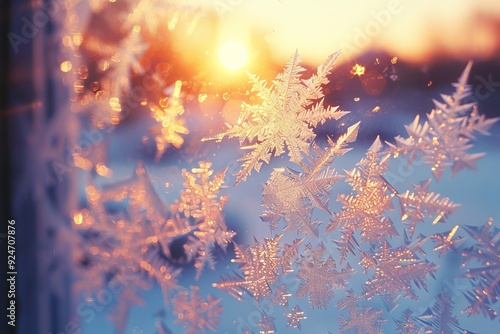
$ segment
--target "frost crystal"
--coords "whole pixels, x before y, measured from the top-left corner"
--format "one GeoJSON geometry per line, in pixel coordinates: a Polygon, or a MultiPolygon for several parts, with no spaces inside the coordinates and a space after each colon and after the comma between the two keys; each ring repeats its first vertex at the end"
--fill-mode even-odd
{"type": "Polygon", "coordinates": [[[254,85],[251,90],[258,93],[258,97],[262,99],[262,104],[256,105],[242,104],[243,111],[236,125],[230,127],[227,131],[207,140],[214,139],[221,141],[224,137],[232,138],[237,137],[243,149],[250,150],[242,159],[243,163],[242,168],[237,174],[236,184],[246,179],[253,169],[259,171],[263,163],[268,163],[272,156],[278,156],[284,153],[286,148],[291,161],[298,164],[302,161],[302,153],[307,152],[311,143],[315,136],[312,128],[330,119],[338,119],[347,113],[337,110],[337,106],[325,108],[323,104],[324,94],[320,86],[329,83],[327,76],[331,71],[339,52],[330,55],[317,69],[317,73],[308,79],[302,79],[301,74],[305,69],[299,65],[301,57],[295,52],[282,73],[278,74],[271,87],[268,87],[265,80],[260,80],[256,75],[250,75],[250,82],[254,85]]]}
{"type": "Polygon", "coordinates": [[[123,285],[127,288],[123,292],[113,318],[122,327],[129,305],[141,301],[135,293],[135,289],[147,289],[153,281],[160,285],[164,296],[165,304],[169,303],[171,292],[178,288],[177,278],[181,270],[172,268],[167,255],[170,243],[178,236],[188,234],[192,229],[186,220],[176,220],[168,217],[168,212],[155,193],[144,168],[140,164],[131,179],[106,187],[102,190],[92,185],[86,186],[88,208],[73,212],[73,226],[81,232],[81,242],[84,247],[79,257],[86,271],[81,274],[86,283],[85,290],[95,290],[101,284],[123,285]],[[107,207],[115,207],[115,213],[108,212],[107,207]],[[89,287],[88,282],[96,284],[89,287]]]}
{"type": "Polygon", "coordinates": [[[464,238],[460,237],[453,239],[459,227],[457,224],[452,230],[447,233],[441,233],[430,236],[430,237],[435,243],[434,251],[439,251],[439,256],[444,256],[449,250],[457,251],[457,246],[461,244],[464,240],[464,238]]]}
{"type": "Polygon", "coordinates": [[[346,180],[352,188],[354,193],[348,195],[344,194],[340,194],[337,200],[343,204],[343,206],[339,214],[334,214],[333,220],[327,228],[327,232],[340,228],[343,233],[343,239],[338,243],[341,249],[341,253],[342,259],[345,259],[347,251],[352,251],[353,247],[357,242],[354,238],[354,231],[360,229],[361,231],[362,240],[371,243],[379,242],[388,237],[398,235],[390,218],[385,215],[386,211],[393,210],[392,199],[395,195],[389,192],[389,185],[382,176],[387,168],[387,157],[380,158],[379,151],[383,147],[378,137],[366,153],[366,158],[364,158],[357,164],[358,168],[351,171],[346,171],[346,180]]]}
{"type": "Polygon", "coordinates": [[[184,109],[180,101],[180,93],[182,82],[180,81],[176,81],[174,90],[170,98],[166,98],[160,101],[160,108],[154,104],[149,105],[155,119],[159,124],[151,128],[150,131],[155,137],[155,139],[157,150],[156,160],[159,160],[167,148],[168,144],[172,144],[175,148],[180,148],[184,141],[180,134],[188,134],[189,132],[185,125],[185,119],[177,117],[183,114],[184,109]]]}
{"type": "Polygon", "coordinates": [[[286,283],[274,288],[274,295],[271,301],[271,303],[279,305],[286,307],[288,306],[288,298],[293,295],[292,294],[287,292],[286,289],[287,291],[286,283]]]}
{"type": "Polygon", "coordinates": [[[193,168],[191,173],[183,169],[182,174],[185,181],[184,185],[185,189],[181,193],[180,200],[174,204],[178,211],[183,213],[186,218],[193,219],[195,223],[196,229],[188,238],[188,243],[183,246],[189,260],[195,258],[196,277],[199,278],[206,263],[208,263],[211,269],[214,269],[215,263],[211,252],[213,245],[221,246],[224,251],[228,244],[232,242],[232,237],[236,234],[227,228],[222,213],[223,208],[227,200],[227,196],[222,196],[218,197],[219,190],[223,188],[225,170],[214,175],[209,162],[200,162],[198,168],[193,168]]]}
{"type": "Polygon", "coordinates": [[[342,332],[360,334],[382,334],[383,332],[381,326],[387,321],[382,318],[383,314],[383,310],[374,310],[370,307],[361,307],[356,304],[358,300],[353,291],[354,290],[348,290],[345,298],[340,301],[336,306],[340,309],[348,309],[348,317],[347,319],[341,316],[339,317],[340,331],[342,332]]]}
{"type": "Polygon", "coordinates": [[[425,330],[425,333],[460,334],[474,334],[474,333],[463,329],[459,325],[457,318],[453,314],[453,304],[449,297],[442,291],[436,298],[434,305],[419,316],[416,319],[425,330]]]}
{"type": "Polygon", "coordinates": [[[498,301],[500,298],[500,230],[493,226],[492,218],[488,223],[481,227],[465,226],[463,227],[473,239],[475,243],[472,247],[464,250],[463,253],[465,260],[462,267],[473,262],[477,265],[468,269],[465,275],[474,285],[473,290],[464,293],[470,305],[465,311],[472,314],[481,313],[492,318],[497,318],[500,311],[498,301]]]}
{"type": "MultiPolygon", "coordinates": [[[[270,84],[254,75],[248,75],[259,104],[243,103],[239,120],[224,132],[206,140],[237,138],[245,153],[235,183],[241,182],[273,157],[289,154],[288,165],[274,170],[264,185],[262,203],[264,210],[261,219],[270,225],[273,237],[257,240],[249,247],[234,245],[236,271],[211,285],[241,300],[246,292],[260,304],[266,302],[285,307],[286,326],[301,329],[301,321],[307,318],[299,306],[287,308],[294,295],[312,308],[327,309],[335,294],[346,287],[353,273],[350,264],[338,265],[334,260],[346,261],[348,252],[358,257],[364,274],[368,275],[359,298],[351,289],[337,305],[345,314],[339,318],[340,331],[346,333],[381,334],[385,323],[383,311],[359,305],[361,299],[370,300],[379,295],[391,313],[399,296],[418,298],[412,288],[426,288],[426,280],[438,267],[422,258],[427,240],[435,241],[433,251],[442,256],[458,247],[466,238],[457,237],[458,225],[448,232],[414,237],[416,226],[429,218],[433,225],[444,221],[459,207],[449,199],[429,191],[431,178],[400,194],[389,182],[389,158],[406,157],[411,165],[420,156],[438,181],[449,166],[453,175],[465,168],[473,169],[483,153],[469,153],[475,134],[488,134],[488,129],[499,119],[488,119],[479,115],[474,104],[465,102],[471,95],[471,88],[465,84],[472,64],[467,65],[451,96],[443,95],[422,125],[419,116],[407,127],[408,138],[397,136],[386,151],[378,137],[355,168],[338,174],[332,165],[335,159],[349,151],[347,145],[357,139],[359,123],[352,125],[337,139],[328,138],[324,148],[316,142],[315,128],[329,120],[337,120],[348,113],[324,104],[324,87],[339,53],[331,54],[309,79],[304,79],[299,54],[295,52],[281,73],[270,84]],[[325,232],[338,232],[342,238],[336,242],[339,253],[325,246],[321,215],[332,218],[325,232]],[[331,190],[343,177],[351,190],[337,196],[341,211],[332,212],[330,206],[331,190]],[[391,219],[394,201],[401,205],[401,222],[410,226],[399,235],[391,219]],[[308,237],[315,246],[301,244],[308,237]]],[[[139,164],[131,179],[100,187],[91,182],[85,187],[87,208],[71,213],[75,240],[81,245],[75,253],[77,277],[83,282],[74,285],[90,304],[104,285],[120,295],[110,315],[120,333],[124,331],[131,304],[141,304],[140,291],[159,285],[167,309],[188,334],[215,331],[222,311],[221,299],[201,296],[196,285],[187,290],[179,284],[182,263],[193,262],[198,280],[206,267],[215,269],[216,249],[226,250],[235,235],[227,226],[222,213],[229,196],[220,195],[226,171],[214,173],[210,162],[200,162],[197,168],[182,171],[184,186],[179,198],[166,207],[157,195],[144,167],[139,164]],[[176,258],[170,251],[181,247],[185,253],[176,258]]],[[[73,88],[77,96],[74,111],[91,110],[90,120],[94,128],[103,129],[117,125],[125,111],[133,111],[130,101],[139,108],[147,103],[125,99],[137,74],[147,76],[142,66],[144,52],[154,52],[144,37],[157,36],[163,23],[171,31],[186,21],[186,35],[191,34],[206,6],[194,5],[192,1],[150,0],[129,0],[119,11],[130,10],[121,18],[123,36],[117,45],[104,48],[104,43],[76,34],[62,43],[100,52],[99,72],[81,66],[72,72],[70,60],[61,64],[61,70],[80,75],[73,88]],[[89,82],[97,72],[103,77],[89,82]]],[[[500,232],[491,221],[484,227],[463,227],[475,243],[469,248],[460,250],[465,260],[462,266],[472,288],[464,293],[470,305],[464,312],[497,318],[500,295],[500,232]]],[[[169,147],[180,148],[189,132],[182,117],[181,81],[176,81],[171,96],[147,105],[157,123],[149,131],[154,136],[158,161],[169,147]]],[[[454,314],[449,296],[441,292],[433,306],[417,316],[408,308],[396,322],[397,331],[406,334],[442,333],[465,333],[454,314]]],[[[70,152],[76,166],[95,175],[111,177],[111,170],[104,163],[106,146],[102,143],[89,155],[79,152],[70,152]]],[[[261,311],[257,325],[261,334],[276,333],[274,314],[261,311]]],[[[161,62],[154,65],[155,71],[147,78],[155,80],[162,86],[171,66],[161,62]]],[[[156,323],[157,334],[172,333],[163,318],[156,323]]],[[[92,0],[94,10],[101,11],[104,1],[92,0]]],[[[242,332],[251,333],[242,323],[242,332]]]]}
{"type": "Polygon", "coordinates": [[[258,326],[262,328],[259,332],[259,334],[274,334],[276,330],[274,323],[275,318],[271,316],[269,316],[266,312],[262,311],[261,314],[261,318],[258,324],[258,326]]]}
{"type": "Polygon", "coordinates": [[[396,319],[393,321],[395,321],[397,325],[397,329],[398,333],[403,334],[423,334],[425,333],[425,329],[420,326],[417,323],[415,316],[413,316],[413,312],[409,309],[406,309],[403,313],[400,319],[396,319]]]}
{"type": "Polygon", "coordinates": [[[303,297],[308,296],[310,307],[327,308],[329,302],[333,297],[334,293],[333,289],[336,287],[345,287],[349,278],[352,274],[352,268],[348,265],[338,273],[335,262],[330,256],[325,261],[324,256],[326,252],[326,248],[321,244],[313,250],[309,243],[305,248],[306,256],[302,256],[298,263],[299,270],[297,276],[300,281],[300,285],[297,293],[297,297],[303,297]]]}
{"type": "Polygon", "coordinates": [[[176,322],[182,324],[186,329],[184,333],[187,334],[194,334],[203,333],[208,330],[215,331],[219,322],[219,316],[223,309],[219,304],[222,299],[217,299],[210,295],[208,295],[206,301],[202,296],[198,295],[199,288],[196,286],[192,286],[190,291],[179,291],[178,295],[173,298],[172,302],[177,319],[176,322]]]}
{"type": "Polygon", "coordinates": [[[433,219],[432,223],[444,222],[447,217],[455,212],[459,205],[454,203],[447,198],[440,198],[440,195],[432,192],[428,193],[428,189],[431,182],[431,178],[426,181],[422,181],[419,185],[412,185],[417,193],[411,193],[407,191],[403,194],[399,195],[402,217],[402,221],[406,221],[410,225],[409,230],[411,237],[415,229],[416,224],[420,222],[423,223],[426,216],[433,219]]]}
{"type": "Polygon", "coordinates": [[[285,316],[289,319],[286,324],[287,327],[291,327],[301,329],[301,325],[300,321],[307,319],[307,317],[303,315],[305,314],[297,304],[289,313],[285,313],[285,316]]]}
{"type": "Polygon", "coordinates": [[[88,208],[72,213],[74,227],[81,231],[82,253],[77,256],[85,268],[83,279],[94,284],[85,286],[85,290],[97,290],[99,286],[106,284],[125,286],[112,316],[120,330],[126,322],[128,309],[132,304],[141,303],[137,290],[149,289],[154,282],[162,288],[165,305],[170,305],[172,292],[179,289],[177,278],[181,271],[180,267],[176,269],[171,265],[170,247],[172,242],[180,237],[187,236],[187,241],[184,245],[189,262],[194,259],[197,273],[201,272],[205,263],[214,264],[210,249],[215,243],[223,248],[230,242],[234,233],[226,228],[221,212],[227,198],[223,196],[218,199],[218,192],[222,187],[224,172],[212,176],[211,164],[201,162],[199,168],[194,168],[191,173],[183,171],[186,189],[181,192],[181,199],[167,209],[156,194],[144,167],[139,164],[131,178],[100,189],[91,184],[86,187],[88,208]]]}
{"type": "Polygon", "coordinates": [[[115,54],[111,58],[112,64],[110,68],[109,78],[111,81],[111,93],[113,97],[120,97],[124,94],[127,94],[130,90],[132,82],[131,77],[133,71],[140,73],[144,71],[139,59],[147,49],[149,44],[143,42],[139,27],[135,27],[124,39],[118,47],[115,54]]]}
{"type": "Polygon", "coordinates": [[[271,239],[266,238],[263,243],[257,243],[253,247],[241,249],[235,245],[235,250],[236,258],[231,262],[241,263],[240,269],[243,273],[243,277],[235,272],[236,278],[228,276],[219,283],[214,283],[213,286],[222,289],[241,301],[243,293],[247,292],[251,295],[258,301],[271,295],[270,284],[279,279],[278,272],[280,261],[278,254],[279,250],[278,243],[283,235],[278,235],[271,239]]]}
{"type": "Polygon", "coordinates": [[[480,116],[474,103],[462,104],[462,101],[470,97],[472,89],[466,84],[472,64],[470,61],[456,84],[452,85],[457,89],[453,95],[441,95],[443,102],[434,101],[435,107],[427,117],[427,121],[421,125],[418,114],[414,121],[406,127],[409,138],[396,137],[396,145],[392,145],[390,150],[393,155],[409,155],[409,164],[413,161],[418,154],[422,154],[424,163],[431,165],[431,171],[438,182],[446,168],[451,166],[452,174],[456,174],[464,168],[475,169],[477,160],[482,157],[484,153],[470,154],[466,152],[472,147],[471,140],[475,139],[474,133],[489,134],[488,129],[500,118],[486,119],[484,115],[480,116]]]}
{"type": "Polygon", "coordinates": [[[392,248],[386,240],[376,253],[362,252],[362,259],[360,263],[364,268],[366,272],[371,269],[375,270],[374,277],[363,286],[364,293],[362,297],[370,299],[376,296],[396,297],[398,296],[392,296],[404,291],[406,296],[417,298],[412,289],[412,284],[426,289],[426,276],[429,274],[433,275],[438,267],[427,261],[420,261],[411,250],[404,246],[392,248]]]}
{"type": "Polygon", "coordinates": [[[268,208],[261,218],[271,224],[271,230],[275,230],[282,216],[286,224],[285,229],[296,230],[308,235],[317,235],[316,224],[311,219],[312,208],[318,208],[327,212],[331,188],[341,177],[330,166],[335,156],[340,156],[351,150],[345,147],[347,143],[355,141],[359,126],[359,122],[352,126],[335,142],[329,138],[328,142],[329,146],[323,153],[318,146],[313,143],[312,148],[314,153],[308,156],[309,164],[300,162],[303,172],[299,172],[291,169],[275,169],[263,189],[263,205],[268,208]]]}
{"type": "Polygon", "coordinates": [[[283,245],[281,257],[280,261],[282,269],[282,273],[284,274],[293,272],[292,265],[292,261],[297,257],[298,253],[299,246],[300,246],[303,240],[304,239],[296,239],[291,243],[293,244],[288,244],[286,243],[283,245]]]}

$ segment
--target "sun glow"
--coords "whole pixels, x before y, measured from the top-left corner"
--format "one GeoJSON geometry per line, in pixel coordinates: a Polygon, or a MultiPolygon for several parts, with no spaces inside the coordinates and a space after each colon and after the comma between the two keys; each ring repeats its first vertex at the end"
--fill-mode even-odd
{"type": "Polygon", "coordinates": [[[228,41],[219,48],[218,55],[219,60],[224,67],[232,71],[238,70],[247,62],[248,56],[246,48],[239,42],[233,41],[228,41]]]}

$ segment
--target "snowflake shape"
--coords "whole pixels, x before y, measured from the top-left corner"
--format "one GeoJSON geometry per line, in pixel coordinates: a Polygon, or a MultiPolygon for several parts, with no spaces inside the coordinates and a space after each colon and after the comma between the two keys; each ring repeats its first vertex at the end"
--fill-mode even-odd
{"type": "Polygon", "coordinates": [[[176,81],[174,90],[170,98],[167,98],[160,100],[160,107],[152,103],[148,106],[152,112],[155,119],[159,124],[153,127],[149,130],[155,137],[157,152],[155,160],[159,160],[170,144],[179,149],[185,141],[179,134],[188,134],[189,130],[185,126],[185,120],[178,117],[183,114],[184,109],[180,101],[180,94],[182,83],[181,81],[176,81]]]}
{"type": "Polygon", "coordinates": [[[174,297],[172,301],[174,312],[177,318],[176,323],[182,324],[186,329],[184,333],[187,334],[197,334],[208,330],[215,331],[219,322],[219,316],[224,308],[219,305],[221,298],[217,299],[210,295],[208,295],[206,300],[198,294],[199,287],[195,286],[191,286],[190,291],[185,290],[179,291],[178,295],[174,297]]]}
{"type": "Polygon", "coordinates": [[[353,245],[358,244],[354,237],[354,232],[360,228],[362,240],[371,243],[376,243],[381,241],[388,237],[397,235],[391,219],[385,215],[386,211],[393,210],[392,199],[395,193],[389,192],[390,186],[382,176],[387,168],[387,157],[380,158],[379,152],[382,147],[381,139],[377,138],[367,152],[365,157],[357,164],[358,168],[346,172],[346,180],[351,186],[355,193],[347,195],[343,194],[338,195],[338,200],[343,206],[339,214],[335,214],[326,231],[329,232],[340,228],[343,233],[343,239],[339,244],[341,247],[341,258],[345,259],[347,251],[353,250],[353,245]]]}
{"type": "Polygon", "coordinates": [[[342,177],[329,167],[335,156],[341,156],[350,150],[345,147],[347,143],[355,141],[358,133],[359,123],[356,124],[348,128],[347,132],[335,142],[328,137],[328,148],[323,152],[315,143],[311,145],[314,153],[308,154],[308,163],[301,162],[302,172],[287,168],[280,168],[273,171],[270,178],[263,188],[263,196],[262,203],[267,209],[262,216],[263,221],[268,222],[274,231],[277,227],[278,222],[282,216],[286,224],[285,230],[290,229],[312,236],[317,234],[316,223],[312,222],[311,216],[313,208],[318,208],[329,213],[328,204],[332,187],[342,177]]]}
{"type": "Polygon", "coordinates": [[[412,185],[417,193],[411,193],[409,190],[402,194],[398,195],[400,202],[402,216],[401,220],[405,223],[410,225],[409,229],[410,236],[412,236],[414,232],[417,223],[423,223],[426,216],[433,219],[432,224],[436,224],[439,222],[445,222],[445,220],[449,215],[453,214],[460,205],[453,203],[448,197],[440,198],[440,195],[433,192],[429,192],[429,187],[431,182],[431,178],[426,181],[422,181],[419,185],[412,185]]]}
{"type": "Polygon", "coordinates": [[[375,270],[374,277],[363,286],[364,293],[362,297],[370,299],[376,296],[383,296],[387,297],[398,294],[403,290],[406,296],[416,299],[417,297],[412,289],[412,284],[426,289],[426,276],[429,274],[433,275],[437,268],[437,266],[427,261],[420,261],[410,249],[404,246],[392,248],[386,240],[380,247],[379,251],[375,253],[362,253],[362,259],[360,263],[365,269],[366,272],[371,269],[375,270]]]}
{"type": "Polygon", "coordinates": [[[191,173],[186,170],[182,170],[182,175],[185,181],[184,184],[185,189],[181,191],[180,200],[174,203],[174,208],[183,214],[186,218],[195,220],[195,231],[188,238],[188,243],[183,246],[189,260],[195,259],[196,277],[199,278],[206,263],[208,263],[212,271],[216,265],[211,250],[215,244],[225,250],[228,244],[232,242],[232,237],[236,234],[227,228],[222,213],[223,208],[227,200],[228,196],[218,196],[219,191],[223,188],[225,170],[216,174],[211,168],[211,163],[207,162],[199,162],[199,167],[191,169],[191,173]]]}
{"type": "Polygon", "coordinates": [[[261,318],[259,321],[258,325],[261,329],[258,334],[273,334],[277,331],[276,330],[274,323],[275,318],[269,315],[264,311],[261,311],[261,318]]]}
{"type": "Polygon", "coordinates": [[[500,230],[493,226],[493,220],[491,219],[483,227],[465,226],[463,227],[476,243],[473,246],[464,250],[462,254],[465,258],[462,267],[473,262],[479,263],[479,266],[468,268],[465,275],[474,285],[473,290],[464,293],[470,305],[465,311],[471,314],[475,314],[480,313],[493,319],[499,316],[500,282],[500,230]]]}
{"type": "Polygon", "coordinates": [[[429,238],[433,240],[435,244],[433,251],[439,252],[439,256],[441,257],[451,250],[457,252],[457,248],[460,244],[464,242],[465,238],[461,237],[454,238],[455,235],[459,228],[459,225],[456,225],[453,229],[446,233],[441,233],[435,234],[429,237],[429,238]]]}
{"type": "Polygon", "coordinates": [[[431,170],[436,180],[439,180],[446,169],[451,166],[452,176],[464,168],[475,169],[477,161],[484,153],[468,154],[468,149],[472,147],[471,140],[475,139],[474,134],[478,133],[487,135],[490,127],[500,118],[486,119],[484,115],[479,115],[475,103],[462,104],[461,101],[473,94],[470,86],[466,84],[473,62],[469,62],[458,81],[453,86],[457,89],[452,96],[442,95],[443,102],[434,101],[435,107],[427,117],[427,121],[421,124],[418,114],[411,124],[406,126],[409,138],[396,137],[396,145],[389,144],[391,153],[395,156],[404,155],[409,155],[409,164],[413,161],[418,154],[422,155],[424,163],[432,166],[431,170]]]}
{"type": "Polygon", "coordinates": [[[279,305],[286,307],[288,306],[288,298],[292,296],[292,294],[287,292],[287,289],[286,284],[282,284],[274,288],[274,295],[271,301],[272,304],[279,305]]]}
{"type": "Polygon", "coordinates": [[[298,305],[296,305],[290,312],[283,314],[289,319],[286,324],[287,327],[291,327],[301,329],[301,321],[307,319],[307,318],[304,314],[304,313],[298,305]]]}
{"type": "Polygon", "coordinates": [[[436,298],[433,306],[425,311],[415,319],[420,325],[420,326],[425,329],[424,333],[456,334],[462,333],[467,334],[474,334],[474,333],[463,329],[459,324],[456,316],[453,316],[453,304],[448,295],[443,292],[441,292],[436,298]]]}
{"type": "Polygon", "coordinates": [[[425,334],[425,329],[420,326],[417,322],[416,318],[413,313],[410,309],[405,309],[399,319],[394,319],[398,333],[403,334],[425,334]]]}
{"type": "Polygon", "coordinates": [[[301,283],[297,292],[297,297],[303,297],[308,296],[310,307],[327,308],[328,303],[333,297],[335,287],[342,287],[346,286],[348,278],[352,275],[352,268],[348,265],[339,272],[336,269],[335,261],[329,256],[325,261],[323,258],[326,252],[326,248],[321,244],[313,250],[311,244],[307,244],[305,251],[307,256],[302,256],[298,263],[299,270],[297,276],[301,283]]]}
{"type": "Polygon", "coordinates": [[[121,42],[117,49],[115,54],[111,58],[111,65],[108,75],[111,82],[111,95],[118,98],[130,91],[132,82],[132,71],[139,73],[145,71],[140,62],[140,58],[147,49],[149,45],[143,41],[143,38],[140,32],[140,26],[136,25],[128,35],[121,42]]]}
{"type": "Polygon", "coordinates": [[[240,249],[236,244],[235,249],[236,258],[231,262],[241,263],[240,269],[243,273],[243,276],[237,273],[235,278],[228,276],[218,283],[214,283],[213,287],[219,288],[227,292],[241,301],[243,293],[247,292],[258,301],[271,295],[270,285],[279,278],[278,273],[280,262],[278,242],[283,235],[278,235],[271,239],[265,238],[263,243],[256,243],[254,247],[240,249]]]}
{"type": "Polygon", "coordinates": [[[302,162],[302,153],[307,152],[311,143],[315,136],[312,128],[330,119],[338,119],[347,113],[336,110],[337,107],[324,107],[321,86],[328,83],[327,75],[330,73],[339,53],[332,54],[319,66],[315,75],[308,79],[302,79],[301,74],[305,69],[299,65],[300,57],[296,51],[286,66],[283,73],[278,74],[271,87],[267,87],[266,80],[260,80],[256,75],[250,75],[250,80],[253,85],[252,91],[257,92],[262,101],[261,105],[254,105],[242,104],[243,111],[237,123],[226,131],[212,138],[208,138],[204,140],[221,140],[225,137],[232,138],[237,136],[243,149],[250,150],[242,159],[243,163],[242,169],[236,174],[236,183],[246,179],[253,169],[258,172],[264,162],[269,163],[271,156],[278,156],[284,153],[286,148],[291,161],[297,163],[302,162]]]}
{"type": "Polygon", "coordinates": [[[383,314],[383,310],[375,310],[370,307],[361,307],[356,304],[358,299],[355,295],[353,290],[348,290],[345,298],[340,301],[336,306],[340,309],[348,309],[348,318],[339,317],[340,331],[358,334],[382,334],[383,332],[381,326],[387,322],[382,318],[383,314]]]}
{"type": "MultiPolygon", "coordinates": [[[[114,316],[120,324],[132,303],[140,302],[140,298],[134,294],[136,290],[149,288],[154,281],[162,288],[165,304],[169,305],[171,292],[178,289],[177,278],[181,270],[172,268],[169,259],[169,246],[174,239],[192,232],[192,228],[186,219],[175,219],[168,211],[155,192],[145,168],[139,163],[133,176],[127,180],[106,186],[101,189],[90,183],[86,188],[88,207],[72,213],[73,227],[81,233],[79,239],[83,252],[77,256],[84,267],[79,275],[84,283],[85,290],[95,290],[106,282],[124,284],[127,288],[121,299],[114,316]],[[114,211],[110,212],[107,207],[115,207],[114,211]],[[126,284],[120,282],[126,278],[126,284]]],[[[76,288],[81,290],[81,283],[76,283],[76,288]]]]}

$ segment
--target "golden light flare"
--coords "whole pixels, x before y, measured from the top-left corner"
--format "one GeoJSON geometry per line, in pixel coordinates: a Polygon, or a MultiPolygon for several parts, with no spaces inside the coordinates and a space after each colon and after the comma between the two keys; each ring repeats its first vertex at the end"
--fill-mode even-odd
{"type": "Polygon", "coordinates": [[[354,75],[360,76],[365,74],[365,67],[361,65],[357,64],[355,64],[352,68],[350,72],[353,76],[354,75]]]}
{"type": "Polygon", "coordinates": [[[235,71],[243,67],[246,63],[248,59],[248,54],[246,49],[244,45],[237,41],[228,41],[221,45],[218,51],[218,58],[221,64],[226,68],[232,71],[235,71]]]}
{"type": "MultiPolygon", "coordinates": [[[[250,31],[256,27],[263,32],[263,38],[274,62],[285,62],[293,50],[298,49],[303,57],[303,61],[311,64],[321,62],[323,55],[342,48],[342,53],[337,63],[348,62],[370,50],[376,49],[388,53],[397,54],[400,60],[416,62],[425,62],[437,56],[448,56],[466,59],[473,57],[491,57],[500,49],[500,37],[495,23],[500,17],[500,8],[497,0],[463,1],[458,3],[454,0],[413,2],[377,0],[362,0],[354,2],[344,2],[340,7],[336,2],[320,1],[283,1],[253,0],[235,8],[224,12],[224,22],[232,22],[219,27],[222,35],[235,31],[250,31]],[[328,36],[328,43],[325,43],[325,35],[320,32],[337,31],[328,36]],[[489,21],[476,13],[488,13],[489,21]]],[[[196,0],[201,3],[206,1],[196,0]]]]}

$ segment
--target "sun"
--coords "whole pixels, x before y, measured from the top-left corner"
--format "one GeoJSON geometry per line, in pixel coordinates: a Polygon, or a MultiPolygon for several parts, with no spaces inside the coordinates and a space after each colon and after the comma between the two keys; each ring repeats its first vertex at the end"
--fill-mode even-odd
{"type": "Polygon", "coordinates": [[[246,48],[244,47],[242,43],[235,41],[227,41],[219,48],[218,55],[219,60],[224,67],[232,71],[235,71],[239,69],[247,62],[248,56],[246,48]]]}

